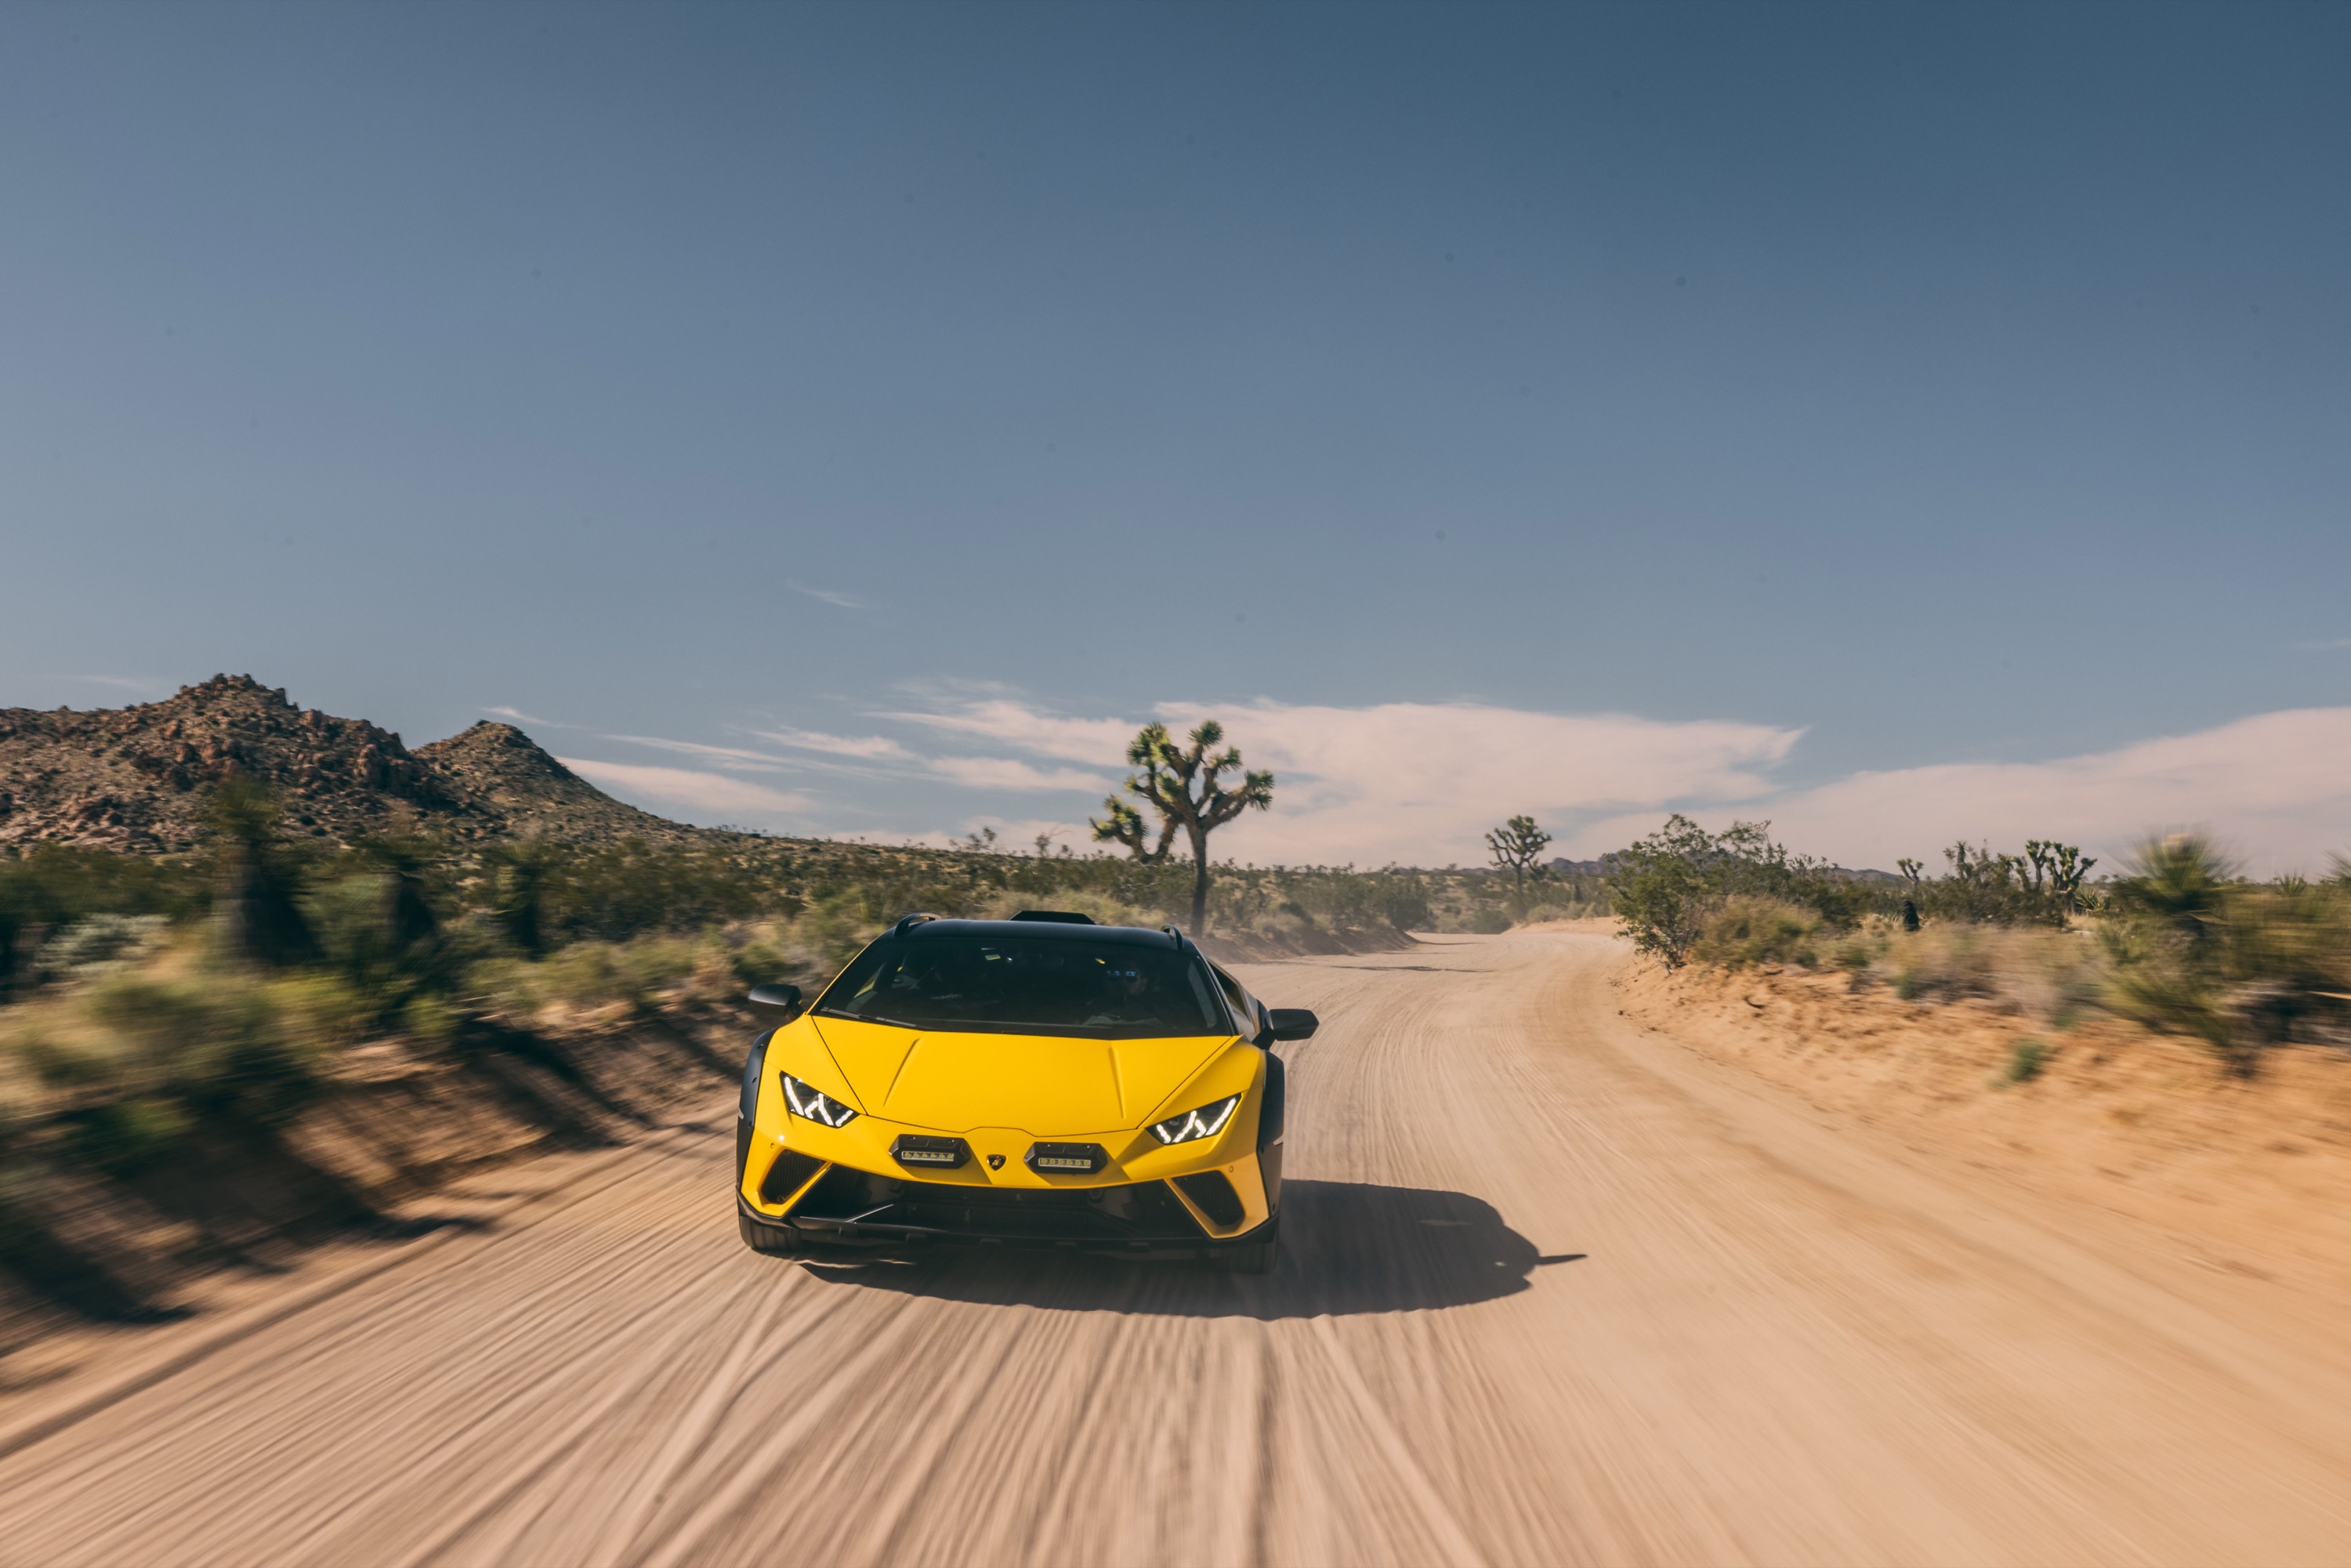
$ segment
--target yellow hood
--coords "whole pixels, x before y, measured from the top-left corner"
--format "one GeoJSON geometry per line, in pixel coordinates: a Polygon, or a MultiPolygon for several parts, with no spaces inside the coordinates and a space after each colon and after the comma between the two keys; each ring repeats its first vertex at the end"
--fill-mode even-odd
{"type": "Polygon", "coordinates": [[[826,1017],[817,1029],[863,1110],[869,1114],[952,1133],[987,1126],[1014,1128],[1041,1138],[1135,1127],[1208,1060],[1235,1042],[1231,1036],[1123,1040],[1102,1040],[1016,1034],[927,1032],[826,1017]]]}

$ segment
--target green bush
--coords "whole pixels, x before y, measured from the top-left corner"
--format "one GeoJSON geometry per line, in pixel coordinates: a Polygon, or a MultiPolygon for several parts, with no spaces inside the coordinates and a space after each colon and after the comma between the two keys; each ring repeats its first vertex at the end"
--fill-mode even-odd
{"type": "Polygon", "coordinates": [[[2003,1072],[2004,1081],[2012,1083],[2022,1083],[2036,1078],[2043,1070],[2053,1051],[2045,1041],[2031,1037],[2023,1037],[2015,1041],[2003,1072]]]}
{"type": "Polygon", "coordinates": [[[1710,923],[1734,898],[1760,899],[1808,911],[1815,927],[1850,928],[1884,895],[1837,870],[1790,853],[1768,836],[1768,824],[1740,822],[1715,835],[1677,812],[1660,830],[1613,856],[1607,884],[1612,905],[1638,950],[1656,956],[1670,969],[1692,957],[1710,923]]]}
{"type": "Polygon", "coordinates": [[[113,977],[89,986],[61,1018],[62,1029],[29,1031],[12,1040],[13,1052],[42,1084],[61,1097],[69,1141],[85,1162],[108,1173],[125,1173],[202,1127],[241,1137],[268,1134],[284,1125],[316,1099],[331,1053],[353,1042],[368,1011],[364,1000],[330,977],[310,976],[275,983],[230,975],[165,981],[141,976],[113,977]]]}
{"type": "Polygon", "coordinates": [[[2101,935],[2113,971],[2107,1005],[2147,1027],[2196,1039],[2241,1073],[2253,1071],[2262,1049],[2303,1038],[2340,1038],[2351,1025],[2351,890],[2335,882],[2315,885],[2293,878],[2262,885],[2244,883],[2201,841],[2182,837],[2148,844],[2110,894],[2112,914],[2101,935]]]}

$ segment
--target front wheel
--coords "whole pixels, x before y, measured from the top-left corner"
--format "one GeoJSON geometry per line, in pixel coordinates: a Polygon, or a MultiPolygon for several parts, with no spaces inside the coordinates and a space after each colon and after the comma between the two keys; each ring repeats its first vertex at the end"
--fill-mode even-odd
{"type": "Polygon", "coordinates": [[[786,1256],[798,1254],[806,1249],[799,1232],[796,1228],[769,1226],[758,1223],[738,1210],[738,1228],[743,1243],[756,1252],[769,1256],[786,1256]]]}

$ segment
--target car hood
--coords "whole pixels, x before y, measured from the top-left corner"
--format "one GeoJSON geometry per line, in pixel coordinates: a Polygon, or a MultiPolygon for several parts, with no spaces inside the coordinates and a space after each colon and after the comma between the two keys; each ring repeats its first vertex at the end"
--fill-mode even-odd
{"type": "Polygon", "coordinates": [[[1136,1126],[1207,1061],[1236,1042],[1231,1035],[1111,1040],[1025,1034],[935,1032],[826,1017],[817,1029],[864,1112],[892,1120],[956,1133],[978,1127],[1012,1127],[1038,1136],[1102,1132],[1136,1126]]]}

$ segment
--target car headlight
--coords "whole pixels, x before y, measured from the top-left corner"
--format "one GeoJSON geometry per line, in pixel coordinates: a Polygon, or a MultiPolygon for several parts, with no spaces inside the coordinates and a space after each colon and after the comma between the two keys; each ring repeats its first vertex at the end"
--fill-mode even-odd
{"type": "Polygon", "coordinates": [[[780,1073],[779,1080],[789,1109],[792,1114],[834,1128],[844,1126],[857,1116],[858,1112],[788,1073],[780,1073]]]}
{"type": "Polygon", "coordinates": [[[1237,1094],[1151,1125],[1149,1131],[1164,1145],[1174,1145],[1213,1137],[1223,1129],[1237,1109],[1243,1096],[1237,1094]]]}

